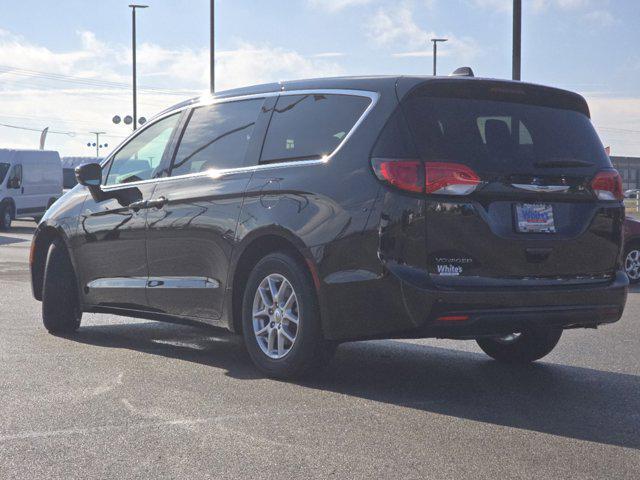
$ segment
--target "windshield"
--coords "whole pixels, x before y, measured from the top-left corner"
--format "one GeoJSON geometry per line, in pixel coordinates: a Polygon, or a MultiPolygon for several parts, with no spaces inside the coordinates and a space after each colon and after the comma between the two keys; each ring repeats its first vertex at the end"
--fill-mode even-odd
{"type": "Polygon", "coordinates": [[[486,100],[416,96],[405,101],[404,108],[421,157],[426,160],[461,163],[469,166],[480,173],[543,173],[569,169],[573,174],[588,173],[612,166],[589,119],[584,113],[572,110],[520,103],[486,100]]]}
{"type": "Polygon", "coordinates": [[[9,169],[10,165],[11,164],[6,163],[0,163],[0,184],[2,184],[9,169]]]}

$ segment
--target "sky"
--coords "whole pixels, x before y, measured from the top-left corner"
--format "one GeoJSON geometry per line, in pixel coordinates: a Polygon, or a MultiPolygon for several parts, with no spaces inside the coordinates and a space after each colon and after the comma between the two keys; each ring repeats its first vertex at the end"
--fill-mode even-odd
{"type": "MultiPolygon", "coordinates": [[[[216,0],[216,90],[274,81],[323,76],[383,74],[432,74],[431,37],[444,37],[450,40],[439,47],[438,74],[448,74],[460,66],[469,66],[481,77],[511,78],[512,0],[216,0]]],[[[86,144],[95,140],[92,131],[103,131],[104,156],[132,131],[129,126],[112,124],[113,115],[131,115],[131,27],[130,0],[22,0],[18,2],[0,1],[0,148],[38,148],[41,128],[50,127],[46,148],[58,150],[62,156],[95,156],[95,150],[86,144]]],[[[597,131],[613,155],[640,156],[640,0],[523,0],[522,80],[576,90],[588,99],[597,131]]],[[[138,10],[138,114],[148,118],[166,107],[209,90],[209,0],[148,0],[149,9],[138,10]]]]}

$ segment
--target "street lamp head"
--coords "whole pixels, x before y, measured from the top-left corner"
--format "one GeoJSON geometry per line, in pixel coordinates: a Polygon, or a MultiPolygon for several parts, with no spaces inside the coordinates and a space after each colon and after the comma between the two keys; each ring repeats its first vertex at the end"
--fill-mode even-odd
{"type": "Polygon", "coordinates": [[[449,40],[446,38],[432,38],[431,41],[435,43],[436,42],[445,42],[449,40]]]}
{"type": "Polygon", "coordinates": [[[129,7],[132,8],[148,8],[148,5],[136,4],[130,4],[129,7]]]}

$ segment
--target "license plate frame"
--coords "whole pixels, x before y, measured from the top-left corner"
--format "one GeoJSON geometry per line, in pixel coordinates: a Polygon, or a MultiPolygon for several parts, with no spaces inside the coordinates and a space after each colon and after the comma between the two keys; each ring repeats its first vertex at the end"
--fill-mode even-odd
{"type": "Polygon", "coordinates": [[[552,204],[539,202],[535,203],[519,203],[515,204],[515,225],[517,233],[528,233],[551,234],[556,232],[554,213],[552,204]]]}

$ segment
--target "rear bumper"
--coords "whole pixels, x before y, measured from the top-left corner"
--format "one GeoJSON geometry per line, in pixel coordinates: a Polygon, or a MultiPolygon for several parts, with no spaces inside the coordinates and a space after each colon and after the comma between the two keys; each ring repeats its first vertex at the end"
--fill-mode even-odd
{"type": "Polygon", "coordinates": [[[416,336],[458,338],[471,338],[486,335],[505,334],[529,328],[547,326],[563,328],[594,328],[601,324],[614,323],[621,318],[627,298],[628,280],[624,272],[618,271],[611,282],[594,285],[586,285],[556,286],[548,288],[508,289],[503,288],[468,290],[436,290],[425,294],[435,296],[435,301],[425,322],[413,332],[416,336]]]}
{"type": "Polygon", "coordinates": [[[324,283],[321,302],[324,334],[326,338],[340,341],[385,338],[471,338],[488,335],[499,335],[537,326],[555,326],[561,328],[592,328],[602,324],[617,322],[621,318],[627,297],[628,281],[626,274],[620,271],[611,279],[593,283],[580,284],[565,282],[545,286],[525,284],[506,286],[445,287],[434,284],[423,271],[400,265],[387,263],[385,273],[381,275],[352,275],[352,282],[324,283]],[[440,319],[447,316],[467,318],[447,321],[440,319]]]}

